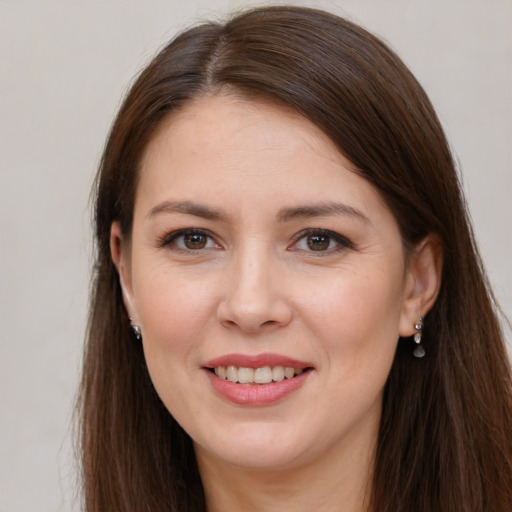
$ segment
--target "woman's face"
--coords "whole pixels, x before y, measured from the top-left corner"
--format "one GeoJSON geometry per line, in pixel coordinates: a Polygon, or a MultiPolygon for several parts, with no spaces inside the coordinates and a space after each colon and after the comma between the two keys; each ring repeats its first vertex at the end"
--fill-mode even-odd
{"type": "MultiPolygon", "coordinates": [[[[221,95],[194,100],[159,129],[145,151],[136,197],[131,245],[122,246],[117,259],[129,315],[141,326],[145,357],[154,386],[168,410],[192,437],[199,460],[217,460],[249,468],[285,468],[349,450],[367,452],[375,441],[381,410],[382,391],[391,366],[399,335],[415,322],[408,303],[413,286],[395,219],[372,185],[352,171],[347,161],[319,129],[297,114],[274,105],[221,95]]],[[[112,226],[113,247],[120,236],[118,225],[112,226]]]]}

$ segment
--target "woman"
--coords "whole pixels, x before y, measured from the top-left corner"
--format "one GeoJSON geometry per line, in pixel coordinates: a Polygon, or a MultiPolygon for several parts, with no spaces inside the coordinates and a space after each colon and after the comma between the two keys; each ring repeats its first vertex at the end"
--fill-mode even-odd
{"type": "Polygon", "coordinates": [[[475,246],[450,151],[437,118],[425,93],[398,57],[379,40],[354,24],[321,11],[294,7],[271,7],[245,12],[224,25],[205,24],[184,32],[163,49],[141,74],[124,101],[107,142],[97,181],[96,223],[97,263],[80,403],[85,510],[223,511],[227,510],[418,511],[512,511],[512,408],[510,369],[492,298],[475,246]]]}

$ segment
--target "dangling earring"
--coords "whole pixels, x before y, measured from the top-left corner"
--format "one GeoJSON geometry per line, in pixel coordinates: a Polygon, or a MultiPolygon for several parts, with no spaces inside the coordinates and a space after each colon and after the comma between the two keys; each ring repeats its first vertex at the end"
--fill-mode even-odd
{"type": "MultiPolygon", "coordinates": [[[[141,327],[138,325],[131,325],[131,328],[134,335],[137,341],[140,341],[142,338],[141,331],[141,327]]],[[[130,323],[132,321],[131,317],[130,319],[130,323]]]]}
{"type": "Polygon", "coordinates": [[[417,358],[421,358],[425,356],[425,348],[421,345],[422,337],[423,323],[423,319],[421,316],[418,321],[414,326],[417,332],[414,335],[414,341],[417,345],[413,351],[413,355],[417,358]]]}

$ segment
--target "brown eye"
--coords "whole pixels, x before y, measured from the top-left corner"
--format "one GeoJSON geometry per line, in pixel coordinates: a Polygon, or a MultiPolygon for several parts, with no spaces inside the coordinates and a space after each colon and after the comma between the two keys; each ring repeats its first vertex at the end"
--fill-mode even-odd
{"type": "Polygon", "coordinates": [[[296,235],[296,240],[289,249],[292,251],[302,251],[312,253],[325,253],[326,255],[335,253],[346,250],[353,250],[354,246],[351,241],[341,234],[329,230],[319,229],[306,229],[296,235]]]}
{"type": "Polygon", "coordinates": [[[171,233],[164,238],[160,244],[161,247],[166,247],[172,250],[197,251],[211,249],[219,249],[220,247],[206,230],[192,229],[186,229],[173,232],[171,233]]]}
{"type": "Polygon", "coordinates": [[[331,237],[324,235],[316,234],[314,235],[309,235],[307,238],[307,244],[309,248],[313,251],[324,251],[329,249],[331,242],[331,237]]]}
{"type": "Polygon", "coordinates": [[[188,233],[183,236],[183,242],[186,248],[191,250],[195,250],[202,249],[206,247],[208,241],[208,237],[206,235],[198,233],[188,233]]]}

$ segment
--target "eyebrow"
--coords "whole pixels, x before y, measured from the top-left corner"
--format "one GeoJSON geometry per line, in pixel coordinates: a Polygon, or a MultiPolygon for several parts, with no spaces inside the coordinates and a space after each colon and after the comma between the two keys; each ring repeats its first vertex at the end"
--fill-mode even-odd
{"type": "Polygon", "coordinates": [[[160,203],[154,207],[147,213],[146,217],[150,218],[162,213],[179,213],[191,215],[212,220],[226,220],[226,215],[219,211],[203,205],[189,201],[165,201],[160,203]]]}
{"type": "Polygon", "coordinates": [[[330,215],[340,215],[354,217],[368,224],[371,224],[370,219],[361,211],[347,204],[336,202],[330,202],[311,205],[306,205],[282,209],[278,215],[278,220],[284,222],[299,218],[309,218],[330,215]]]}
{"type": "MultiPolygon", "coordinates": [[[[310,205],[302,205],[282,209],[278,212],[277,219],[280,222],[285,222],[300,218],[311,218],[329,215],[340,215],[353,217],[371,225],[370,219],[361,211],[347,204],[336,202],[330,202],[310,205]]],[[[146,217],[151,218],[162,213],[178,213],[191,215],[211,220],[215,220],[226,221],[229,217],[221,211],[201,204],[190,201],[164,201],[155,206],[147,213],[146,217]]]]}

